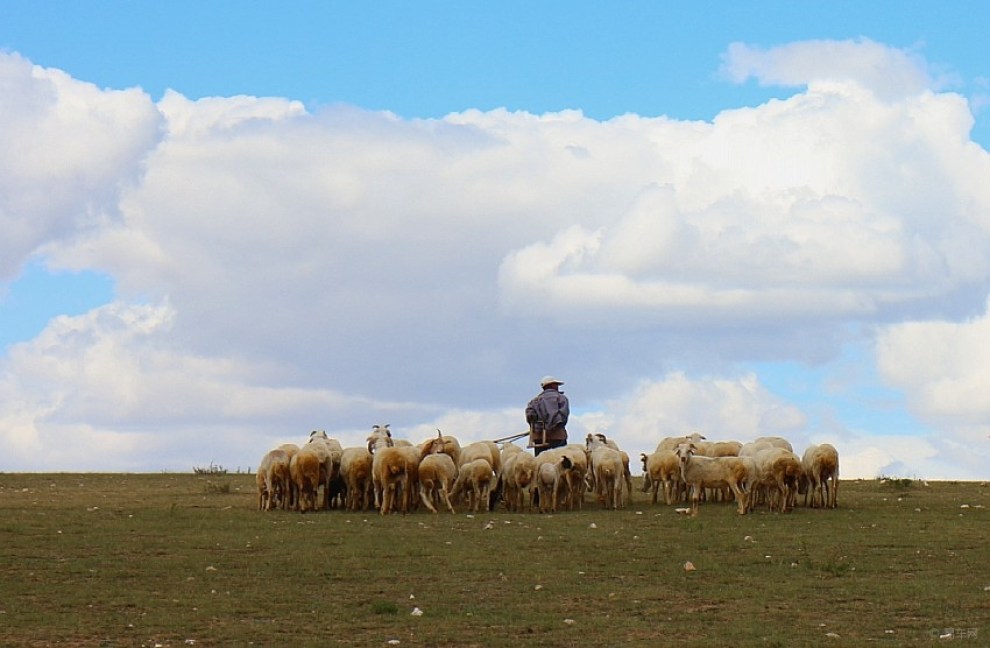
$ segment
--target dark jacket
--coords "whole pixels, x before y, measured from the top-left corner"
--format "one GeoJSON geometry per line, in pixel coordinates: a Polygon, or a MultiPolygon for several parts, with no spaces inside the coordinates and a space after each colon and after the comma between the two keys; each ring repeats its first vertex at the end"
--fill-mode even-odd
{"type": "Polygon", "coordinates": [[[530,401],[526,408],[526,420],[532,427],[534,423],[540,423],[546,428],[546,441],[566,441],[567,435],[565,427],[569,418],[569,401],[563,393],[549,386],[530,401]]]}

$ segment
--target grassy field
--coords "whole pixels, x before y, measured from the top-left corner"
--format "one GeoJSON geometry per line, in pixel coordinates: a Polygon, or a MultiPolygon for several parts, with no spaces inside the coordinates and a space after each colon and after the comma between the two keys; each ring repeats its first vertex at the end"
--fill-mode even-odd
{"type": "Polygon", "coordinates": [[[990,488],[974,483],[930,483],[904,480],[842,482],[838,510],[797,509],[789,514],[757,513],[740,518],[728,504],[703,505],[697,519],[678,515],[672,507],[650,505],[642,492],[624,511],[604,511],[590,504],[583,511],[545,515],[523,513],[378,515],[335,511],[312,514],[257,512],[251,475],[131,474],[0,474],[0,646],[621,646],[841,646],[990,645],[990,488]]]}

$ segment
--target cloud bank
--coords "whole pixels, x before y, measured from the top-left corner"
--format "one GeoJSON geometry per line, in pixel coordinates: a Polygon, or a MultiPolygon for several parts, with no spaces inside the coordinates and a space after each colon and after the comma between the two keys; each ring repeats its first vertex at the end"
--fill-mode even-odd
{"type": "Polygon", "coordinates": [[[977,478],[982,467],[960,465],[954,454],[963,446],[986,465],[986,408],[978,398],[990,271],[990,155],[968,137],[974,118],[964,97],[939,90],[919,56],[869,41],[821,41],[765,49],[730,45],[722,64],[728,78],[796,86],[793,96],[753,107],[728,107],[708,123],[628,114],[600,122],[575,111],[541,114],[469,110],[423,121],[343,105],[308,109],[292,99],[239,96],[191,100],[171,91],[156,102],[139,90],[103,90],[12,54],[0,54],[0,224],[0,281],[12,281],[29,260],[42,257],[51,268],[100,271],[115,278],[116,300],[81,316],[56,318],[37,338],[12,346],[0,360],[0,428],[7,470],[184,470],[210,461],[250,467],[270,446],[320,429],[356,445],[372,424],[385,422],[415,438],[442,429],[468,440],[518,433],[538,375],[565,375],[576,412],[570,437],[603,429],[631,452],[650,451],[663,436],[698,429],[715,438],[747,439],[776,432],[803,443],[831,440],[847,458],[845,476],[870,476],[896,468],[930,477],[977,478]],[[825,363],[836,355],[852,331],[876,340],[878,370],[889,384],[904,392],[933,432],[931,438],[902,437],[894,430],[815,430],[800,407],[768,391],[743,362],[825,363]]]}

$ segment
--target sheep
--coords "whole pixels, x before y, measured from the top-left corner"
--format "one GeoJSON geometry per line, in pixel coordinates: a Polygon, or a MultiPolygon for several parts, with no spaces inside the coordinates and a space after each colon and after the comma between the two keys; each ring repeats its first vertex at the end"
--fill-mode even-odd
{"type": "Polygon", "coordinates": [[[737,441],[715,441],[706,443],[703,448],[699,448],[699,454],[710,457],[731,457],[738,456],[743,444],[737,441]]]}
{"type": "Polygon", "coordinates": [[[469,509],[476,514],[482,506],[486,513],[489,509],[489,493],[494,484],[495,474],[490,464],[487,460],[480,458],[468,462],[459,467],[457,478],[451,491],[452,497],[464,491],[467,495],[469,509]]]}
{"type": "Polygon", "coordinates": [[[373,454],[372,473],[375,501],[375,506],[383,516],[391,512],[401,490],[401,486],[406,480],[406,473],[407,461],[400,448],[394,447],[391,433],[388,429],[388,425],[382,426],[375,425],[367,440],[369,453],[373,454]]]}
{"type": "Polygon", "coordinates": [[[548,461],[538,464],[534,480],[537,504],[539,513],[551,512],[555,512],[558,498],[557,493],[560,483],[560,476],[557,463],[548,461]]]}
{"type": "Polygon", "coordinates": [[[661,440],[655,451],[667,450],[672,452],[676,451],[677,447],[684,443],[694,444],[696,447],[707,438],[698,432],[695,432],[689,435],[674,437],[667,437],[661,440]]]}
{"type": "Polygon", "coordinates": [[[419,466],[424,457],[431,454],[442,452],[445,442],[439,433],[437,437],[428,439],[418,445],[399,446],[398,450],[406,462],[405,479],[401,484],[402,497],[400,505],[403,513],[411,512],[417,507],[419,499],[419,466]]]}
{"type": "Polygon", "coordinates": [[[419,481],[419,496],[424,505],[433,513],[437,513],[437,505],[442,501],[451,513],[455,513],[450,498],[450,492],[456,479],[458,472],[453,460],[448,454],[441,452],[439,453],[429,454],[423,458],[418,467],[419,481]]]}
{"type": "Polygon", "coordinates": [[[297,510],[304,513],[308,510],[316,510],[317,506],[316,500],[321,477],[321,457],[313,448],[303,447],[290,458],[290,472],[294,486],[294,490],[297,494],[296,505],[297,510]]]}
{"type": "Polygon", "coordinates": [[[418,466],[424,455],[442,450],[444,443],[442,437],[432,438],[417,446],[408,442],[395,446],[387,425],[383,426],[374,426],[372,433],[368,438],[368,451],[373,454],[372,473],[375,496],[375,504],[382,516],[392,511],[397,504],[402,513],[408,513],[415,505],[415,497],[418,490],[418,466]]]}
{"type": "Polygon", "coordinates": [[[644,472],[644,493],[648,490],[652,492],[652,503],[657,505],[658,497],[658,491],[662,486],[665,505],[672,505],[679,490],[678,486],[680,479],[680,464],[678,456],[674,451],[666,450],[660,450],[649,455],[641,454],[644,472]]]}
{"type": "Polygon", "coordinates": [[[586,439],[586,446],[589,453],[589,464],[597,497],[605,508],[617,509],[622,507],[622,489],[625,482],[626,467],[624,462],[628,462],[628,457],[623,458],[622,452],[608,445],[605,436],[600,434],[589,434],[586,439]]]}
{"type": "MultiPolygon", "coordinates": [[[[567,451],[565,446],[542,451],[538,456],[534,457],[536,464],[533,483],[530,488],[531,506],[538,506],[541,512],[552,508],[556,511],[556,506],[553,502],[570,502],[572,485],[576,479],[576,475],[564,475],[564,469],[560,466],[561,460],[565,455],[574,456],[573,451],[567,451]],[[553,470],[560,474],[552,480],[555,484],[553,490],[548,491],[551,472],[542,467],[546,464],[554,464],[553,470]],[[550,501],[544,501],[546,493],[550,493],[550,501]],[[540,481],[541,471],[544,480],[541,485],[540,481]]],[[[574,470],[573,459],[568,464],[568,472],[574,470]]],[[[575,487],[583,492],[584,484],[579,482],[575,487]]]]}
{"type": "Polygon", "coordinates": [[[616,509],[621,508],[623,495],[623,482],[625,473],[622,455],[617,451],[604,445],[591,452],[590,462],[597,486],[597,497],[606,509],[616,509]]]}
{"type": "Polygon", "coordinates": [[[340,463],[340,474],[344,484],[345,500],[344,505],[347,510],[351,511],[368,510],[373,500],[373,486],[372,473],[373,457],[366,447],[350,447],[343,450],[340,463]]]}
{"type": "Polygon", "coordinates": [[[478,459],[482,459],[488,462],[496,476],[496,480],[489,492],[490,499],[487,510],[492,510],[496,504],[499,495],[498,480],[501,475],[501,465],[502,461],[501,452],[497,444],[491,441],[477,441],[461,448],[456,462],[459,469],[465,464],[478,459]]]}
{"type": "Polygon", "coordinates": [[[559,449],[561,454],[568,457],[571,463],[563,474],[565,481],[567,494],[565,501],[569,510],[582,510],[584,501],[584,494],[586,489],[589,459],[585,448],[578,444],[569,444],[559,449]]]}
{"type": "Polygon", "coordinates": [[[272,449],[264,456],[259,467],[259,487],[262,470],[264,470],[263,478],[265,486],[266,498],[264,510],[270,510],[275,507],[287,508],[288,502],[288,496],[291,489],[290,460],[288,454],[282,449],[272,449]]]}
{"type": "MultiPolygon", "coordinates": [[[[533,485],[538,466],[537,458],[519,448],[519,452],[510,452],[507,458],[503,452],[502,477],[503,498],[509,511],[518,511],[524,508],[525,493],[533,485]]],[[[532,507],[532,496],[531,494],[528,507],[532,507]]]]}
{"type": "Polygon", "coordinates": [[[341,444],[337,439],[327,436],[326,431],[312,431],[309,442],[320,441],[329,449],[331,458],[328,467],[328,476],[325,486],[326,504],[327,508],[332,508],[339,503],[342,504],[344,485],[339,473],[341,456],[343,449],[341,444]]]}
{"type": "Polygon", "coordinates": [[[753,457],[764,451],[776,447],[767,441],[756,441],[752,442],[749,442],[742,445],[737,456],[744,457],[746,456],[753,457]]]}
{"type": "Polygon", "coordinates": [[[267,467],[266,461],[269,457],[265,455],[256,472],[256,484],[257,492],[258,510],[271,510],[269,504],[272,498],[272,495],[268,487],[266,479],[267,477],[267,467]]]}
{"type": "Polygon", "coordinates": [[[443,447],[442,452],[451,457],[455,464],[455,466],[460,464],[461,445],[456,437],[449,435],[444,435],[441,430],[437,429],[438,436],[443,440],[443,447]]]}
{"type": "Polygon", "coordinates": [[[276,452],[283,458],[288,457],[283,451],[271,450],[265,454],[259,464],[256,474],[256,483],[258,499],[258,510],[271,510],[274,504],[276,498],[274,486],[269,480],[269,471],[276,452]]]}
{"type": "Polygon", "coordinates": [[[757,479],[752,488],[763,494],[771,511],[787,512],[793,508],[803,471],[800,458],[792,452],[780,447],[774,447],[765,450],[753,457],[757,467],[757,479]]]}
{"type": "Polygon", "coordinates": [[[331,491],[333,482],[337,480],[340,462],[340,444],[336,440],[332,440],[327,437],[325,432],[313,430],[308,441],[303,447],[316,453],[320,459],[320,484],[323,489],[321,508],[327,509],[331,508],[331,491]]]}
{"type": "MultiPolygon", "coordinates": [[[[593,434],[588,434],[586,438],[586,454],[591,448],[591,443],[602,444],[620,453],[623,469],[622,478],[625,484],[625,488],[631,500],[631,494],[633,489],[629,455],[619,447],[615,441],[607,438],[604,434],[598,433],[593,434]]],[[[589,485],[593,491],[595,488],[594,482],[595,476],[593,471],[590,475],[591,479],[589,485]]]]}
{"type": "MultiPolygon", "coordinates": [[[[295,485],[290,476],[289,483],[289,488],[284,499],[282,509],[288,508],[295,509],[297,505],[297,494],[295,485]]],[[[275,448],[285,452],[289,460],[300,450],[299,445],[292,443],[286,443],[275,448]]]]}
{"type": "Polygon", "coordinates": [[[739,515],[745,515],[747,508],[745,486],[748,473],[746,464],[737,457],[710,458],[696,455],[696,446],[691,443],[684,443],[678,446],[676,453],[679,459],[682,479],[690,489],[691,503],[691,515],[696,517],[702,490],[706,487],[720,487],[727,486],[732,490],[737,502],[739,515]]]}
{"type": "Polygon", "coordinates": [[[498,472],[501,467],[501,452],[496,443],[489,441],[478,441],[462,447],[458,459],[458,467],[462,466],[467,463],[480,458],[488,462],[494,472],[498,472]]]}
{"type": "Polygon", "coordinates": [[[784,449],[790,452],[793,452],[792,444],[787,440],[778,436],[763,436],[754,440],[754,443],[766,442],[771,444],[772,446],[784,449]]]}
{"type": "Polygon", "coordinates": [[[810,496],[812,507],[819,507],[819,501],[822,508],[836,508],[839,473],[839,460],[838,453],[833,445],[825,443],[820,445],[812,445],[807,448],[802,458],[802,466],[804,470],[804,477],[801,483],[801,489],[805,496],[805,506],[810,496]]]}

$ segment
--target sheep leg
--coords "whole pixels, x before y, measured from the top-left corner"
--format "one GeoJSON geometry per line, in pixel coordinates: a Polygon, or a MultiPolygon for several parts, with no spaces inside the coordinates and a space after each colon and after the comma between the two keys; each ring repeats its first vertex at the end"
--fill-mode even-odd
{"type": "Polygon", "coordinates": [[[452,505],[448,490],[446,484],[440,483],[440,493],[441,497],[447,508],[451,514],[455,514],[455,510],[452,505]]]}
{"type": "Polygon", "coordinates": [[[419,490],[421,500],[428,510],[434,514],[438,512],[431,500],[435,485],[426,480],[421,480],[419,490]]]}

